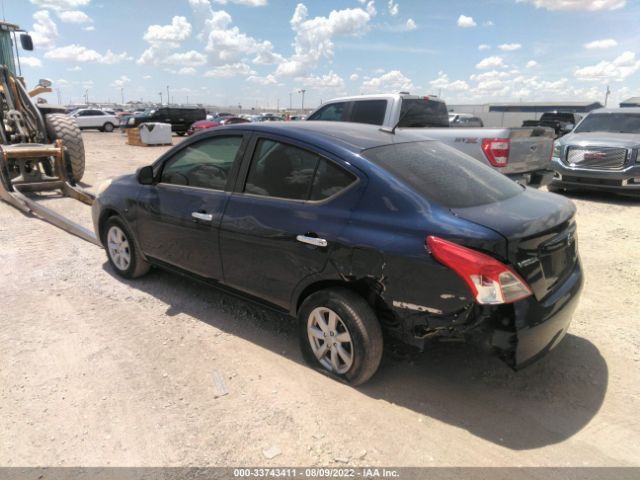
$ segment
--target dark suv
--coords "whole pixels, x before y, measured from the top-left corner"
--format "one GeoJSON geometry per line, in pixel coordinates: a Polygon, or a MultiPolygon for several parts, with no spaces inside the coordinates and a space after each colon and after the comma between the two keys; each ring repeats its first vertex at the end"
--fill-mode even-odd
{"type": "Polygon", "coordinates": [[[555,347],[565,335],[581,289],[582,275],[577,249],[573,202],[560,196],[523,187],[456,150],[408,132],[388,132],[371,125],[330,122],[263,122],[220,127],[192,136],[134,175],[127,175],[100,186],[93,208],[94,227],[116,273],[127,278],[142,276],[154,265],[188,274],[218,287],[232,289],[298,318],[300,343],[305,357],[315,367],[356,385],[373,376],[383,355],[383,334],[421,349],[429,338],[472,340],[492,349],[514,368],[524,367],[555,347]]]}
{"type": "Polygon", "coordinates": [[[148,109],[141,113],[129,118],[126,125],[127,128],[135,127],[143,123],[157,122],[158,123],[170,123],[173,131],[180,135],[184,135],[192,124],[197,121],[206,119],[206,112],[204,108],[192,107],[161,107],[157,108],[148,109]]]}

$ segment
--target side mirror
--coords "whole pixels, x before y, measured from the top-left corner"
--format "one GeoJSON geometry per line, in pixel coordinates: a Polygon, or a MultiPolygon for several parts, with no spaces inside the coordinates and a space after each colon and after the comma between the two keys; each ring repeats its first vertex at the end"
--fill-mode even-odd
{"type": "Polygon", "coordinates": [[[31,36],[25,33],[24,33],[20,35],[20,40],[22,49],[26,51],[33,51],[34,47],[33,45],[33,41],[31,36]]]}
{"type": "Polygon", "coordinates": [[[48,79],[44,79],[44,78],[39,80],[38,85],[39,87],[48,88],[52,86],[52,81],[48,79]]]}
{"type": "Polygon", "coordinates": [[[154,178],[154,174],[152,166],[146,166],[139,169],[137,173],[137,179],[140,184],[145,185],[149,185],[153,184],[154,178]]]}

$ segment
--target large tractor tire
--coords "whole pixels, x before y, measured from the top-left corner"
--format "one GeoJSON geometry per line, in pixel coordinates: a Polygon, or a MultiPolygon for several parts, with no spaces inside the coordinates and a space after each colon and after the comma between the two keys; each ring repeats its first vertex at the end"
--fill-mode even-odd
{"type": "Polygon", "coordinates": [[[75,181],[80,181],[84,175],[85,169],[85,150],[81,132],[75,121],[64,114],[46,114],[46,126],[50,142],[60,138],[66,148],[67,156],[71,166],[71,170],[75,181]]]}

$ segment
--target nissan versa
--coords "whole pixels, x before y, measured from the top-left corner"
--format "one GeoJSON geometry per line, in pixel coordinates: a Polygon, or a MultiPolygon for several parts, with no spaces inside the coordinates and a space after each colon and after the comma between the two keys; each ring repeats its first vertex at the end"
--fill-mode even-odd
{"type": "Polygon", "coordinates": [[[409,132],[396,132],[369,125],[334,122],[297,122],[289,124],[242,124],[205,131],[179,144],[151,165],[102,185],[92,211],[95,229],[116,274],[129,278],[140,277],[153,265],[187,273],[217,286],[242,292],[254,299],[298,318],[300,343],[305,358],[317,368],[354,385],[364,383],[377,371],[383,351],[383,335],[422,349],[427,340],[442,337],[470,340],[488,347],[516,370],[532,362],[560,343],[567,330],[583,283],[577,247],[574,204],[563,197],[522,187],[499,173],[452,148],[409,132]]]}

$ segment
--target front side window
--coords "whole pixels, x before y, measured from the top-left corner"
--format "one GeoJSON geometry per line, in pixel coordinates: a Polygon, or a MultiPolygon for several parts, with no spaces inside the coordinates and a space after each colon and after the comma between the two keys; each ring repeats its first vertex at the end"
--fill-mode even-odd
{"type": "Polygon", "coordinates": [[[234,161],[242,142],[242,136],[229,136],[208,139],[186,147],[178,152],[174,157],[165,164],[161,177],[161,183],[219,190],[224,190],[234,161]]]}
{"type": "Polygon", "coordinates": [[[309,120],[336,121],[341,121],[345,112],[347,104],[346,102],[338,102],[326,106],[311,116],[309,120]]]}

